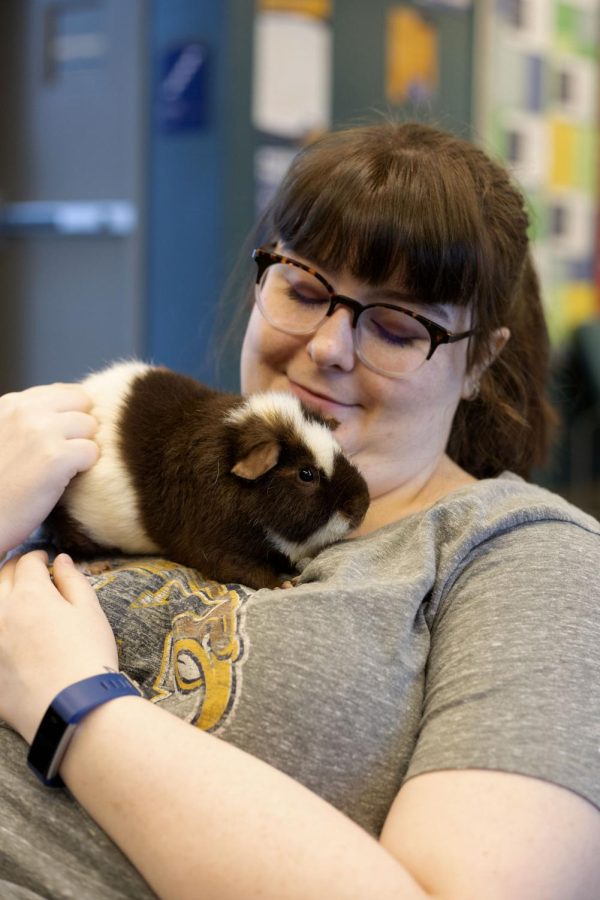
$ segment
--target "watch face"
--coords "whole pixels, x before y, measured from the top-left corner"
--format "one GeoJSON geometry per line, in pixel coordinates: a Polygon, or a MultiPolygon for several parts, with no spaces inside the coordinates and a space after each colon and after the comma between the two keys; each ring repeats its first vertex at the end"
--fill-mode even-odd
{"type": "Polygon", "coordinates": [[[63,748],[68,741],[74,725],[69,725],[51,706],[47,711],[36,734],[29,751],[27,760],[29,764],[44,781],[52,780],[56,775],[63,753],[63,748]]]}

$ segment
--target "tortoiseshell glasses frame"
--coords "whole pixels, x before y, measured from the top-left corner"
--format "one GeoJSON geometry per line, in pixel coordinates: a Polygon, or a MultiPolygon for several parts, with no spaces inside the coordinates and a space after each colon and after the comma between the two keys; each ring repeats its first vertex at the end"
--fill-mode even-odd
{"type": "MultiPolygon", "coordinates": [[[[267,320],[277,329],[289,334],[310,334],[316,332],[326,319],[332,315],[340,305],[351,310],[355,350],[362,362],[373,370],[389,377],[400,378],[418,368],[424,362],[430,359],[438,347],[466,339],[475,333],[475,329],[457,333],[408,308],[395,304],[382,302],[363,304],[354,299],[338,293],[325,277],[311,266],[266,248],[256,248],[251,255],[257,266],[256,297],[259,308],[267,320]],[[378,314],[379,310],[390,311],[381,314],[389,316],[399,313],[410,318],[426,332],[429,344],[418,356],[418,361],[407,367],[399,362],[399,371],[390,370],[365,354],[359,326],[362,316],[365,322],[378,314]],[[300,329],[284,322],[284,317],[275,317],[265,302],[264,291],[266,273],[273,265],[284,265],[306,273],[316,279],[325,291],[327,296],[326,300],[306,299],[305,306],[321,307],[327,302],[327,308],[319,311],[319,317],[300,329]]],[[[417,343],[417,336],[401,337],[392,332],[392,336],[396,339],[395,352],[405,349],[406,342],[417,343]]]]}

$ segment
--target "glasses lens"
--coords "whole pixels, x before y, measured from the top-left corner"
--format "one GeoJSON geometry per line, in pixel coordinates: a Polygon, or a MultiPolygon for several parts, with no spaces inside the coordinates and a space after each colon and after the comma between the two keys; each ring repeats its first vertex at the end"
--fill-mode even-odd
{"type": "Polygon", "coordinates": [[[274,327],[291,334],[307,334],[315,330],[324,319],[328,310],[330,299],[327,289],[317,278],[296,266],[283,263],[275,263],[266,269],[257,287],[256,293],[258,306],[265,317],[274,327]]]}
{"type": "Polygon", "coordinates": [[[359,318],[357,338],[357,350],[364,363],[383,373],[391,375],[400,375],[414,371],[427,359],[431,346],[431,339],[429,333],[423,324],[411,316],[396,309],[376,307],[364,311],[359,318]]]}

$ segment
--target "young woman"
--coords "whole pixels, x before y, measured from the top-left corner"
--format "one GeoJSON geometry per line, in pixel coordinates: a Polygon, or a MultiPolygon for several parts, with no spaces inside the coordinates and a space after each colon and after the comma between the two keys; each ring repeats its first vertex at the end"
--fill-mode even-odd
{"type": "MultiPolygon", "coordinates": [[[[600,878],[600,768],[598,724],[600,708],[600,525],[525,479],[545,452],[552,415],[544,397],[549,347],[538,288],[530,258],[523,199],[502,169],[469,143],[422,124],[383,124],[329,134],[300,153],[269,209],[256,253],[257,279],[241,360],[243,390],[285,389],[341,422],[335,434],[368,480],[372,503],[358,534],[319,553],[292,590],[252,592],[242,586],[219,586],[165,560],[122,561],[86,580],[63,555],[56,558],[51,582],[43,552],[8,561],[0,573],[0,715],[9,725],[0,731],[0,873],[1,896],[171,897],[376,898],[593,898],[600,878]],[[49,792],[25,769],[25,752],[54,696],[75,682],[119,667],[139,682],[145,697],[124,696],[98,706],[78,723],[59,768],[68,791],[49,792]]],[[[43,519],[72,475],[95,461],[94,420],[77,386],[49,386],[0,400],[0,479],[2,548],[10,549],[43,519]]]]}

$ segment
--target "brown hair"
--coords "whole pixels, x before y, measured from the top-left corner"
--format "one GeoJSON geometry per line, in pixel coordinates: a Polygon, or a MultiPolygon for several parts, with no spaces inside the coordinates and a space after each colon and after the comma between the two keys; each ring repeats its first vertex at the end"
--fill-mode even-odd
{"type": "Polygon", "coordinates": [[[527,217],[523,197],[503,168],[472,143],[425,124],[384,122],[329,133],[299,152],[267,210],[262,225],[268,240],[277,240],[315,264],[335,272],[344,269],[369,284],[381,284],[396,276],[417,298],[472,307],[476,334],[470,341],[469,363],[476,366],[488,357],[492,332],[503,325],[509,327],[512,337],[498,358],[484,372],[476,399],[459,403],[448,445],[449,456],[476,477],[492,477],[507,468],[525,477],[545,459],[554,415],[546,397],[550,349],[538,282],[530,256],[527,217]]]}

